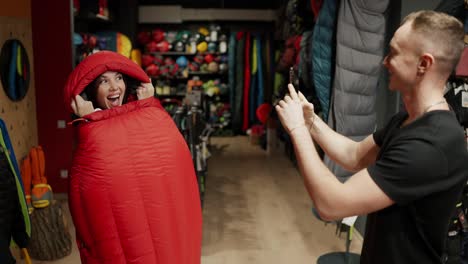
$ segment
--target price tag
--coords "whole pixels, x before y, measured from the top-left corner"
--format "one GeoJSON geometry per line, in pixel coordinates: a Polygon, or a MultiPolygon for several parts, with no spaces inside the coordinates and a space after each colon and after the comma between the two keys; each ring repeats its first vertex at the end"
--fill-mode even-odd
{"type": "Polygon", "coordinates": [[[344,224],[351,227],[352,226],[354,226],[355,221],[356,223],[357,217],[358,216],[349,216],[351,217],[347,217],[343,218],[342,223],[343,224],[344,224]]]}
{"type": "Polygon", "coordinates": [[[464,91],[462,91],[462,97],[461,95],[462,101],[462,107],[468,108],[468,92],[464,91]]]}

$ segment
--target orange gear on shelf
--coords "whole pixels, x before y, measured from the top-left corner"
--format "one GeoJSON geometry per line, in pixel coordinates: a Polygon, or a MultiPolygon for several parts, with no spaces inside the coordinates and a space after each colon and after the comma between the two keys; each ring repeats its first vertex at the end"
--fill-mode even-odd
{"type": "Polygon", "coordinates": [[[47,179],[45,175],[45,156],[43,150],[41,146],[37,146],[32,148],[30,152],[32,182],[33,187],[31,196],[32,204],[35,208],[43,208],[49,206],[52,199],[52,191],[51,187],[47,183],[47,179]]]}

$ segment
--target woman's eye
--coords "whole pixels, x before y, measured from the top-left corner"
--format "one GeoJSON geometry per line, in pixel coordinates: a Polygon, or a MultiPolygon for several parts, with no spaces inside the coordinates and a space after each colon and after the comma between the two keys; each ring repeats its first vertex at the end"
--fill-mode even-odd
{"type": "Polygon", "coordinates": [[[106,84],[109,82],[105,79],[102,79],[99,83],[99,85],[106,84]]]}
{"type": "Polygon", "coordinates": [[[117,79],[118,80],[122,80],[123,79],[122,76],[117,76],[116,80],[117,79]]]}

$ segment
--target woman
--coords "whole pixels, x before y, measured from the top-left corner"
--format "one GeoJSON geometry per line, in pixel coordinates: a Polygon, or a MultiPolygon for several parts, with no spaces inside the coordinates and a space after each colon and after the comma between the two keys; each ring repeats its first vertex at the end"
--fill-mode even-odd
{"type": "Polygon", "coordinates": [[[81,118],[76,120],[78,132],[78,144],[74,154],[70,180],[70,207],[77,234],[77,240],[82,262],[88,264],[101,263],[181,264],[200,263],[201,247],[201,209],[195,174],[191,157],[187,146],[172,120],[154,96],[154,88],[149,81],[148,77],[138,65],[117,53],[102,51],[88,57],[71,73],[65,88],[65,103],[70,107],[70,111],[81,118]]]}
{"type": "MultiPolygon", "coordinates": [[[[94,80],[85,90],[84,94],[90,101],[86,101],[79,95],[72,99],[71,107],[73,108],[74,114],[80,117],[91,113],[97,110],[106,109],[110,109],[121,105],[128,100],[129,92],[126,87],[128,83],[132,81],[127,77],[125,78],[121,73],[113,71],[107,71],[94,80]]],[[[140,83],[136,89],[136,92],[138,100],[146,99],[154,96],[154,86],[150,83],[140,83]]]]}

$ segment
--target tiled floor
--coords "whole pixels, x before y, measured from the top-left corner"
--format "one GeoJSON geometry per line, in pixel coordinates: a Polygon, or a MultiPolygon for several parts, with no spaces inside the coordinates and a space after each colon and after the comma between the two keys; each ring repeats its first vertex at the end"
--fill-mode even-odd
{"type": "MultiPolygon", "coordinates": [[[[315,218],[311,213],[311,202],[303,186],[302,179],[292,164],[280,150],[274,154],[268,154],[257,146],[250,145],[246,137],[236,137],[232,138],[212,138],[213,155],[209,162],[209,174],[207,179],[206,194],[203,215],[203,233],[202,264],[237,264],[244,263],[267,264],[283,263],[306,264],[316,263],[317,258],[324,253],[345,250],[344,233],[340,238],[335,233],[335,224],[326,225],[315,218]]],[[[36,264],[64,264],[81,263],[74,243],[72,254],[60,260],[51,262],[32,261],[36,264]]],[[[362,238],[356,234],[350,250],[358,253],[362,245],[362,238]]],[[[66,200],[62,200],[69,217],[66,200]]],[[[70,232],[74,232],[72,226],[70,232]]]]}

